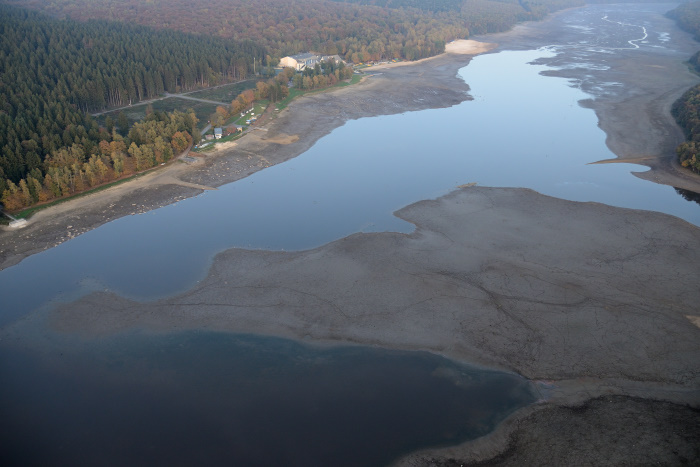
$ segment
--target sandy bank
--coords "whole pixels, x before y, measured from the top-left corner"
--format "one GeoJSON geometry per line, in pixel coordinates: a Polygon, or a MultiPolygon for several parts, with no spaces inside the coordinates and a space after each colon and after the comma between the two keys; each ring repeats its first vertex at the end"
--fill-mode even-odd
{"type": "Polygon", "coordinates": [[[497,44],[493,43],[482,42],[474,40],[457,40],[446,44],[445,49],[446,53],[458,54],[475,55],[487,52],[497,47],[497,44]]]}
{"type": "MultiPolygon", "coordinates": [[[[488,52],[496,48],[499,44],[472,40],[463,40],[456,40],[446,44],[444,55],[448,54],[459,55],[465,55],[472,56],[488,52]]],[[[390,63],[384,63],[372,66],[368,71],[382,70],[384,69],[418,65],[435,59],[437,57],[430,57],[411,62],[405,61],[390,63]]]]}
{"type": "Polygon", "coordinates": [[[667,215],[552,199],[530,190],[467,187],[435,201],[420,202],[400,210],[397,215],[417,225],[415,234],[358,234],[307,252],[270,252],[233,249],[218,255],[207,279],[182,295],[154,303],[140,304],[104,293],[63,307],[52,316],[54,326],[62,331],[98,335],[135,327],[162,331],[178,328],[208,328],[271,334],[324,341],[351,342],[430,350],[455,358],[514,370],[530,378],[564,380],[583,376],[659,381],[692,388],[700,384],[698,328],[687,316],[699,317],[700,289],[692,285],[700,258],[700,229],[667,215]],[[644,353],[639,353],[639,341],[644,342],[644,353]]]}

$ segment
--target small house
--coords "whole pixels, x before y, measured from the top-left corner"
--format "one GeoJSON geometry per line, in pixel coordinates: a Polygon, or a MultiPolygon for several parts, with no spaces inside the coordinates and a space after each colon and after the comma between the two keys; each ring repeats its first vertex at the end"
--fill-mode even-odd
{"type": "Polygon", "coordinates": [[[214,130],[214,135],[216,139],[218,139],[222,138],[223,132],[222,128],[220,127],[216,127],[214,130]]]}

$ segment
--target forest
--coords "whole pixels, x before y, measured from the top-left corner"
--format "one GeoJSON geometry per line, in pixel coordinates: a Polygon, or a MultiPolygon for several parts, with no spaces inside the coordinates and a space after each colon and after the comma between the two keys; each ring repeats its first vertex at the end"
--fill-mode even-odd
{"type": "Polygon", "coordinates": [[[700,1],[694,1],[696,2],[683,3],[676,8],[668,12],[666,16],[675,20],[680,28],[695,35],[696,40],[700,40],[700,1]]]}
{"type": "MultiPolygon", "coordinates": [[[[700,1],[696,1],[679,5],[678,7],[668,12],[666,16],[675,20],[680,28],[694,35],[695,39],[700,41],[700,1]]],[[[689,59],[689,63],[694,67],[695,71],[700,72],[700,51],[698,51],[689,59]]]]}
{"type": "Polygon", "coordinates": [[[50,159],[62,151],[81,152],[88,161],[97,151],[102,141],[113,142],[112,132],[102,128],[88,115],[88,111],[127,104],[159,95],[165,91],[173,92],[244,78],[252,67],[254,58],[265,56],[265,50],[249,41],[239,42],[222,38],[208,38],[120,23],[100,21],[78,22],[70,20],[58,20],[42,14],[0,4],[0,85],[3,91],[0,95],[0,195],[29,176],[41,183],[49,172],[50,159]]]}
{"type": "Polygon", "coordinates": [[[41,10],[58,17],[66,17],[80,20],[101,19],[121,21],[206,35],[251,40],[265,47],[269,54],[268,62],[272,64],[284,56],[309,51],[325,54],[338,54],[348,61],[357,62],[390,58],[418,59],[441,53],[446,42],[467,37],[471,34],[505,31],[520,21],[540,19],[549,12],[568,7],[583,5],[583,0],[340,0],[210,0],[200,3],[183,0],[68,0],[9,0],[13,4],[41,10]]]}
{"type": "Polygon", "coordinates": [[[35,167],[17,183],[7,179],[3,184],[2,201],[5,208],[11,211],[19,210],[34,204],[72,195],[134,173],[142,171],[169,160],[175,155],[185,150],[192,142],[192,133],[196,131],[197,120],[193,113],[184,113],[176,111],[168,114],[159,112],[150,113],[144,121],[134,124],[125,137],[115,129],[111,135],[92,122],[90,132],[96,132],[101,138],[96,145],[75,143],[52,152],[43,162],[40,167],[35,167]]]}
{"type": "Polygon", "coordinates": [[[694,171],[700,174],[700,84],[687,91],[672,107],[672,112],[677,121],[684,131],[687,139],[688,140],[677,147],[677,152],[681,165],[694,171]]]}
{"type": "MultiPolygon", "coordinates": [[[[13,209],[76,191],[165,160],[196,134],[195,118],[151,113],[151,138],[133,137],[125,121],[113,122],[110,118],[102,128],[88,113],[103,109],[124,106],[171,92],[203,88],[250,77],[255,64],[268,72],[285,55],[310,51],[331,55],[338,54],[351,63],[388,59],[418,59],[443,53],[446,42],[474,34],[507,30],[519,21],[538,19],[555,10],[581,4],[583,0],[349,0],[211,0],[201,3],[178,0],[8,0],[0,5],[0,163],[0,195],[8,208],[13,209]],[[176,126],[164,124],[170,117],[181,122],[176,126]]],[[[347,76],[350,70],[324,68],[293,79],[298,89],[313,89],[331,85],[347,76]]],[[[271,79],[257,87],[257,95],[272,100],[282,99],[289,92],[283,81],[271,79]]]]}
{"type": "MultiPolygon", "coordinates": [[[[676,151],[681,165],[700,174],[700,84],[687,91],[672,107],[672,113],[679,125],[683,128],[687,141],[679,145],[676,151]]],[[[667,13],[668,17],[674,19],[681,28],[694,35],[696,40],[700,40],[700,2],[692,2],[681,5],[667,13]]],[[[689,59],[689,63],[697,73],[700,73],[700,50],[689,59]]]]}

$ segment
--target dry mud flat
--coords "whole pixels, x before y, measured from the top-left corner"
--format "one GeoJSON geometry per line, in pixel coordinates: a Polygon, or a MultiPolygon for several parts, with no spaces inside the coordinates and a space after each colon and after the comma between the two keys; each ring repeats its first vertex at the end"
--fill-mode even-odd
{"type": "MultiPolygon", "coordinates": [[[[700,460],[700,340],[697,275],[700,262],[700,229],[667,215],[557,200],[526,190],[471,187],[402,209],[398,214],[417,225],[416,233],[355,235],[314,250],[292,253],[232,250],[219,254],[207,279],[182,295],[153,303],[138,303],[110,294],[94,294],[49,313],[47,322],[56,331],[92,338],[136,328],[158,332],[195,328],[250,332],[326,342],[350,342],[407,349],[426,349],[460,360],[513,370],[530,378],[549,381],[541,385],[548,402],[521,411],[487,437],[457,447],[417,453],[399,462],[406,465],[515,464],[698,464],[700,460]]],[[[40,246],[66,238],[66,233],[88,229],[114,218],[146,210],[199,192],[194,186],[218,186],[302,153],[320,137],[352,118],[453,105],[466,99],[468,87],[455,74],[470,58],[447,55],[409,66],[381,68],[357,87],[308,97],[296,102],[263,129],[247,136],[230,149],[176,174],[187,186],[173,184],[172,179],[146,179],[137,191],[125,191],[80,210],[66,208],[59,216],[49,213],[20,233],[0,235],[0,264],[6,267],[40,246]]],[[[637,73],[631,57],[623,54],[609,58],[627,92],[604,96],[588,104],[597,112],[611,148],[621,157],[654,166],[657,180],[699,192],[696,178],[679,175],[670,161],[680,132],[666,112],[676,96],[696,79],[682,71],[677,57],[655,57],[649,73],[637,73]]],[[[526,47],[543,45],[558,32],[552,20],[516,28],[513,32],[489,40],[526,47]]],[[[37,322],[30,318],[4,331],[5,337],[20,337],[37,322]]],[[[567,70],[559,74],[572,77],[581,71],[567,70]]]]}
{"type": "Polygon", "coordinates": [[[687,90],[699,82],[698,76],[692,73],[685,62],[700,48],[700,44],[692,39],[691,35],[678,29],[673,20],[666,18],[662,13],[673,8],[675,4],[630,6],[625,13],[618,12],[606,13],[610,6],[590,5],[585,8],[560,11],[539,22],[521,24],[508,32],[484,36],[485,40],[497,42],[500,50],[527,50],[542,47],[555,47],[557,56],[537,62],[556,68],[544,74],[568,79],[592,97],[580,104],[595,111],[600,127],[607,135],[607,145],[617,157],[613,162],[629,162],[648,167],[653,170],[635,173],[639,178],[700,193],[700,177],[679,166],[675,150],[685,137],[671,114],[671,106],[687,90]],[[589,27],[602,37],[589,36],[586,43],[581,43],[580,28],[589,27]],[[665,40],[655,42],[654,37],[661,31],[670,31],[665,40]],[[604,30],[604,25],[621,21],[610,30],[604,30]],[[643,34],[649,34],[651,44],[641,39],[643,34]],[[646,8],[654,10],[657,14],[643,13],[646,8]]]}
{"type": "Polygon", "coordinates": [[[418,226],[414,234],[357,234],[304,253],[232,250],[217,255],[208,278],[182,295],[152,303],[138,303],[107,293],[94,294],[50,312],[47,323],[56,331],[92,338],[132,329],[155,332],[198,328],[273,335],[319,342],[350,343],[432,351],[460,360],[513,370],[531,379],[546,380],[541,389],[550,402],[528,408],[488,437],[449,450],[419,453],[401,463],[409,465],[483,460],[503,456],[547,463],[548,456],[536,458],[544,443],[564,455],[572,439],[599,441],[576,447],[579,461],[600,461],[601,443],[625,460],[626,441],[649,438],[648,460],[674,463],[700,458],[700,421],[697,408],[700,403],[700,329],[690,320],[699,316],[700,291],[696,279],[700,257],[700,229],[667,215],[558,200],[529,190],[467,187],[434,201],[422,201],[401,210],[396,214],[418,226]],[[606,394],[646,398],[617,397],[610,403],[588,401],[606,394]],[[658,411],[672,415],[651,423],[658,411]],[[658,439],[660,426],[666,435],[658,439]]]}

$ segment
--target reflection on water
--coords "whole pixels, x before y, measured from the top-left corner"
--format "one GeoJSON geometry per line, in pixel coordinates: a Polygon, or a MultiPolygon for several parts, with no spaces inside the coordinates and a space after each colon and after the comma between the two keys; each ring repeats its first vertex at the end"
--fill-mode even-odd
{"type": "Polygon", "coordinates": [[[628,164],[589,164],[596,161],[613,158],[593,112],[577,103],[588,96],[564,79],[540,75],[549,68],[534,61],[556,55],[551,49],[504,52],[479,56],[459,72],[470,85],[475,99],[453,107],[352,121],[325,137],[303,155],[216,190],[142,215],[122,218],[26,260],[16,266],[0,272],[0,293],[9,301],[0,318],[0,327],[53,299],[68,300],[94,290],[109,289],[135,299],[153,299],[185,290],[205,275],[213,255],[230,247],[261,249],[308,249],[357,232],[393,231],[410,232],[414,227],[391,213],[418,200],[436,198],[465,183],[474,182],[485,186],[526,187],[560,198],[669,213],[700,225],[700,208],[680,200],[673,188],[644,181],[629,173],[643,168],[628,164]]]}
{"type": "Polygon", "coordinates": [[[674,187],[675,191],[681,196],[688,201],[694,202],[700,204],[700,193],[676,187],[674,187]]]}
{"type": "MultiPolygon", "coordinates": [[[[629,174],[640,166],[588,163],[612,158],[593,112],[577,104],[588,96],[565,80],[541,75],[549,68],[536,60],[557,55],[556,48],[488,54],[476,57],[460,73],[470,85],[474,100],[449,108],[356,120],[334,131],[300,157],[264,170],[240,181],[146,214],[121,218],[0,272],[0,328],[55,300],[70,300],[91,291],[110,289],[134,298],[149,299],[181,292],[203,278],[215,253],[231,247],[283,249],[308,249],[357,232],[411,231],[414,226],[391,215],[397,209],[420,200],[438,197],[469,181],[488,186],[527,187],[558,198],[664,212],[700,225],[700,208],[681,199],[672,188],[647,182],[629,174]]],[[[390,461],[403,452],[423,446],[452,443],[488,432],[511,411],[534,400],[526,382],[513,376],[463,369],[435,356],[353,348],[318,350],[281,340],[201,333],[160,336],[129,336],[88,343],[58,340],[50,350],[12,347],[5,338],[0,345],[0,462],[10,456],[22,464],[65,465],[101,464],[109,460],[115,464],[352,465],[379,465],[390,461]]],[[[663,43],[663,33],[647,25],[651,47],[663,43]]],[[[587,51],[585,67],[605,67],[595,52],[587,51]]],[[[584,41],[591,28],[573,28],[584,41]]],[[[562,22],[585,8],[559,14],[562,22]]],[[[614,91],[615,81],[599,84],[614,91]]],[[[593,44],[607,55],[604,43],[593,44]]]]}
{"type": "Polygon", "coordinates": [[[200,332],[162,336],[135,335],[46,350],[41,353],[4,347],[0,352],[0,457],[6,465],[234,465],[246,466],[385,465],[402,454],[425,446],[451,444],[484,435],[514,410],[535,401],[531,386],[525,379],[509,374],[457,365],[443,358],[422,352],[398,352],[363,347],[317,348],[282,339],[200,332]]]}

